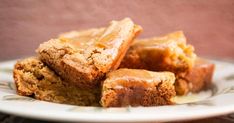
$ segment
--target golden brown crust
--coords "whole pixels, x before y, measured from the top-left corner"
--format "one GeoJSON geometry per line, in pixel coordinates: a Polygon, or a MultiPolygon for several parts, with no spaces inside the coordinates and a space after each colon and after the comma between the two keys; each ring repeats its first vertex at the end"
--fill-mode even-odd
{"type": "Polygon", "coordinates": [[[33,57],[32,58],[28,58],[17,62],[14,69],[14,74],[13,74],[16,85],[16,88],[19,95],[34,97],[37,99],[42,100],[58,103],[61,103],[77,105],[87,105],[85,106],[95,105],[95,106],[99,105],[100,92],[100,88],[92,89],[81,89],[67,82],[61,80],[59,76],[58,76],[50,69],[37,58],[33,57]]]}
{"type": "Polygon", "coordinates": [[[104,107],[114,107],[135,106],[148,106],[165,105],[169,105],[174,103],[170,99],[175,96],[175,92],[173,84],[175,80],[175,77],[173,73],[167,72],[153,72],[144,70],[130,69],[118,69],[118,70],[111,72],[107,74],[107,78],[103,83],[102,95],[101,100],[101,105],[104,107]]]}
{"type": "Polygon", "coordinates": [[[198,58],[200,59],[197,59],[194,66],[190,71],[183,73],[177,73],[177,77],[175,85],[177,94],[180,95],[184,95],[188,93],[189,92],[198,92],[202,90],[208,89],[212,84],[212,78],[215,66],[214,64],[204,59],[198,58]]]}
{"type": "MultiPolygon", "coordinates": [[[[101,28],[100,31],[95,30],[97,33],[94,34],[94,36],[86,37],[82,42],[84,43],[76,43],[80,41],[75,40],[80,38],[77,38],[83,35],[81,34],[74,38],[66,38],[66,35],[59,39],[53,39],[40,45],[37,51],[40,57],[40,59],[53,69],[64,79],[67,81],[75,83],[80,87],[89,88],[96,88],[99,84],[99,80],[102,79],[107,72],[117,69],[128,48],[132,41],[141,30],[139,26],[134,25],[134,23],[129,19],[125,19],[120,21],[112,21],[110,25],[106,29],[101,28]]],[[[87,31],[89,33],[84,33],[86,35],[84,37],[91,33],[87,31]]]]}
{"type": "Polygon", "coordinates": [[[176,73],[180,71],[186,71],[192,68],[195,60],[196,56],[194,52],[193,53],[194,49],[191,45],[186,45],[186,39],[183,33],[184,32],[179,31],[177,32],[171,33],[166,35],[166,36],[161,37],[157,37],[149,39],[136,40],[130,48],[124,58],[120,66],[120,68],[126,68],[145,69],[155,71],[170,71],[176,73]]]}
{"type": "Polygon", "coordinates": [[[187,45],[185,37],[182,32],[174,32],[176,33],[171,33],[163,37],[157,37],[155,38],[136,41],[130,48],[127,53],[120,66],[120,68],[124,68],[145,69],[155,71],[168,71],[172,72],[176,74],[176,80],[175,84],[177,95],[184,95],[190,92],[198,92],[207,88],[211,85],[212,77],[214,69],[214,64],[210,63],[203,59],[197,59],[195,54],[193,52],[193,48],[189,45],[187,45]]]}

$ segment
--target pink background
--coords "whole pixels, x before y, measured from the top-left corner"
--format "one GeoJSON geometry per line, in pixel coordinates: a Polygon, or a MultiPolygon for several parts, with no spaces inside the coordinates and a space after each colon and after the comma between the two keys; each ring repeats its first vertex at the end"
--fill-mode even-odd
{"type": "Polygon", "coordinates": [[[40,43],[46,41],[51,38],[62,32],[73,30],[78,30],[95,27],[105,26],[110,20],[117,19],[121,19],[125,17],[131,17],[136,23],[141,25],[144,29],[144,31],[141,35],[141,37],[147,37],[156,36],[179,30],[184,30],[189,42],[195,46],[196,51],[199,55],[213,58],[234,59],[234,0],[160,0],[150,0],[146,1],[140,0],[106,0],[102,1],[96,0],[49,0],[35,0],[31,1],[23,0],[0,0],[0,61],[34,55],[34,51],[40,43]]]}

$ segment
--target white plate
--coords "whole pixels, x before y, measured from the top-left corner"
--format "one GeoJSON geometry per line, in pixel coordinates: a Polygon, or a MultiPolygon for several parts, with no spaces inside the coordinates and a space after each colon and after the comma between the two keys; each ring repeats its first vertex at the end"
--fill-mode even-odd
{"type": "Polygon", "coordinates": [[[216,61],[212,61],[216,64],[216,68],[214,78],[214,82],[216,87],[209,91],[198,93],[200,94],[191,94],[185,97],[178,97],[177,99],[178,105],[167,106],[149,107],[142,107],[110,108],[107,109],[99,107],[85,107],[70,105],[58,104],[36,100],[31,98],[27,97],[18,96],[15,92],[14,85],[12,77],[12,71],[15,61],[10,61],[8,62],[0,63],[0,111],[3,112],[20,116],[29,117],[37,119],[51,120],[56,121],[73,121],[106,122],[125,122],[132,121],[130,122],[143,121],[156,121],[160,122],[171,121],[186,120],[204,118],[208,117],[221,115],[234,112],[234,64],[224,62],[216,61]]]}

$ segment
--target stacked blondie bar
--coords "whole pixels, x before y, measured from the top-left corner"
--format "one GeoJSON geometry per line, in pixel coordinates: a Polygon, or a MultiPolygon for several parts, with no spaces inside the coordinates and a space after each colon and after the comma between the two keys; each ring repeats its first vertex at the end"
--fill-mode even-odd
{"type": "Polygon", "coordinates": [[[68,104],[84,106],[122,107],[125,106],[149,106],[168,105],[175,104],[172,99],[177,95],[185,95],[191,92],[197,92],[210,88],[214,68],[214,64],[210,63],[204,59],[198,58],[194,52],[193,46],[187,44],[184,34],[180,31],[169,34],[165,36],[146,39],[135,39],[141,33],[142,29],[139,25],[135,24],[131,19],[126,18],[119,21],[112,21],[108,26],[100,28],[95,28],[82,31],[75,31],[69,32],[59,35],[56,39],[52,39],[41,44],[36,51],[38,56],[31,57],[21,60],[16,63],[13,74],[18,94],[20,95],[33,97],[40,100],[68,104]]]}

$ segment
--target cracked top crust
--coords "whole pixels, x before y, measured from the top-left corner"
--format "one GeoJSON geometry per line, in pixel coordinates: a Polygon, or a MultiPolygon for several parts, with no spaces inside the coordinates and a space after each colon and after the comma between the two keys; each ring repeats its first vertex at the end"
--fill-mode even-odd
{"type": "Polygon", "coordinates": [[[64,79],[71,82],[76,83],[81,87],[93,87],[97,85],[99,80],[108,72],[117,69],[122,59],[129,47],[133,40],[139,33],[142,29],[138,26],[133,23],[129,18],[127,18],[120,21],[112,21],[108,27],[104,28],[87,30],[79,33],[77,31],[74,37],[72,33],[68,34],[64,34],[57,39],[52,39],[40,45],[37,51],[39,55],[40,59],[53,69],[64,79]]]}

